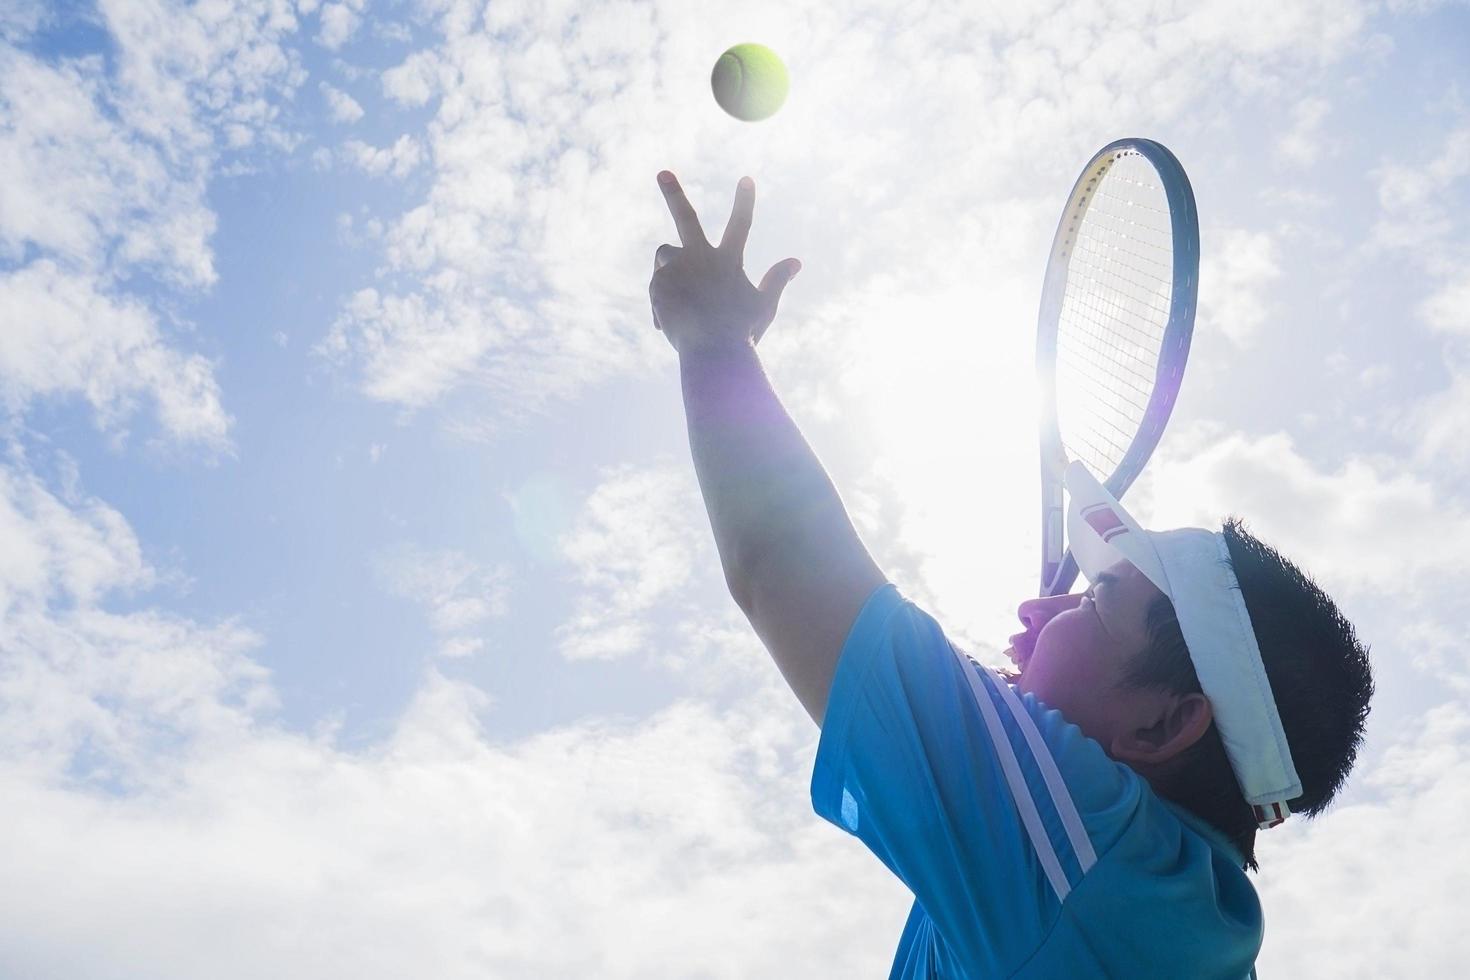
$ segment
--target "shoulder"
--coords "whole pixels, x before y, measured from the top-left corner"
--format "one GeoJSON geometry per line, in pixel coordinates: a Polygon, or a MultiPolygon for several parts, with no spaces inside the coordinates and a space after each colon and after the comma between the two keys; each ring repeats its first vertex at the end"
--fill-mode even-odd
{"type": "Polygon", "coordinates": [[[823,742],[847,744],[849,728],[859,722],[877,732],[884,752],[896,744],[907,744],[909,759],[923,755],[925,767],[939,776],[941,782],[980,788],[1011,803],[992,815],[992,820],[1006,817],[1050,871],[1060,899],[1095,862],[1097,853],[1110,847],[1135,813],[1147,786],[1132,769],[1111,759],[1100,746],[1055,710],[1014,688],[998,673],[955,645],[932,616],[890,584],[876,591],[859,615],[841,655],[824,726],[823,742]]]}

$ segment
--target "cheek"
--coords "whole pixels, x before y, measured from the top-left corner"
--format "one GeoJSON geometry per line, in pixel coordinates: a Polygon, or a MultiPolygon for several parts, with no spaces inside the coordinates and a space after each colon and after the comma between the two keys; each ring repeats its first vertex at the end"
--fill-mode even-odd
{"type": "Polygon", "coordinates": [[[1081,702],[1097,694],[1104,685],[1106,674],[1105,658],[1085,620],[1086,612],[1058,618],[1049,623],[1039,638],[1035,652],[1024,673],[1027,684],[1025,689],[1034,692],[1041,700],[1067,714],[1068,707],[1075,711],[1081,702]]]}

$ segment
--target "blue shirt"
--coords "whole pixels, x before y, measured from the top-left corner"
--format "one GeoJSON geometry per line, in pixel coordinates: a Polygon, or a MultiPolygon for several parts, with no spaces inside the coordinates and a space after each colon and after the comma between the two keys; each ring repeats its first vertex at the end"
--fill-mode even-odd
{"type": "Polygon", "coordinates": [[[811,787],[816,812],[861,840],[910,890],[916,899],[899,943],[890,978],[1043,978],[1142,977],[1240,980],[1252,975],[1263,932],[1262,910],[1238,852],[1215,829],[1155,795],[1147,783],[1059,714],[954,648],[935,621],[886,582],[868,598],[843,646],[826,709],[811,787]]]}

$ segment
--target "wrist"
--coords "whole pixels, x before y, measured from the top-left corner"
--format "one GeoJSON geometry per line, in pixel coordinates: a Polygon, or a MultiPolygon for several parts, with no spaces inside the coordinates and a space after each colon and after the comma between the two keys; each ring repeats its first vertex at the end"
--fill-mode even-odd
{"type": "Polygon", "coordinates": [[[744,338],[709,338],[697,340],[688,337],[677,350],[681,366],[687,362],[705,362],[725,360],[733,358],[744,358],[755,352],[755,344],[750,337],[744,338]]]}

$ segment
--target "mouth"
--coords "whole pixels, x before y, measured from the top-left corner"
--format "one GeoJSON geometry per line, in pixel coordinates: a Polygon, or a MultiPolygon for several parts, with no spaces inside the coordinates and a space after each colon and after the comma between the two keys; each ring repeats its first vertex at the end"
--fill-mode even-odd
{"type": "MultiPolygon", "coordinates": [[[[1021,678],[1021,670],[1018,663],[1014,668],[997,668],[995,672],[1003,679],[1010,684],[1015,685],[1019,683],[1021,678]]],[[[1014,662],[1013,651],[1007,649],[1006,653],[1014,662]]]]}
{"type": "Polygon", "coordinates": [[[1024,671],[1031,654],[1031,649],[1018,649],[1013,639],[1012,645],[1004,649],[1004,656],[1014,664],[1014,668],[1010,670],[1002,670],[1000,674],[1012,682],[1018,680],[1024,671]]]}

